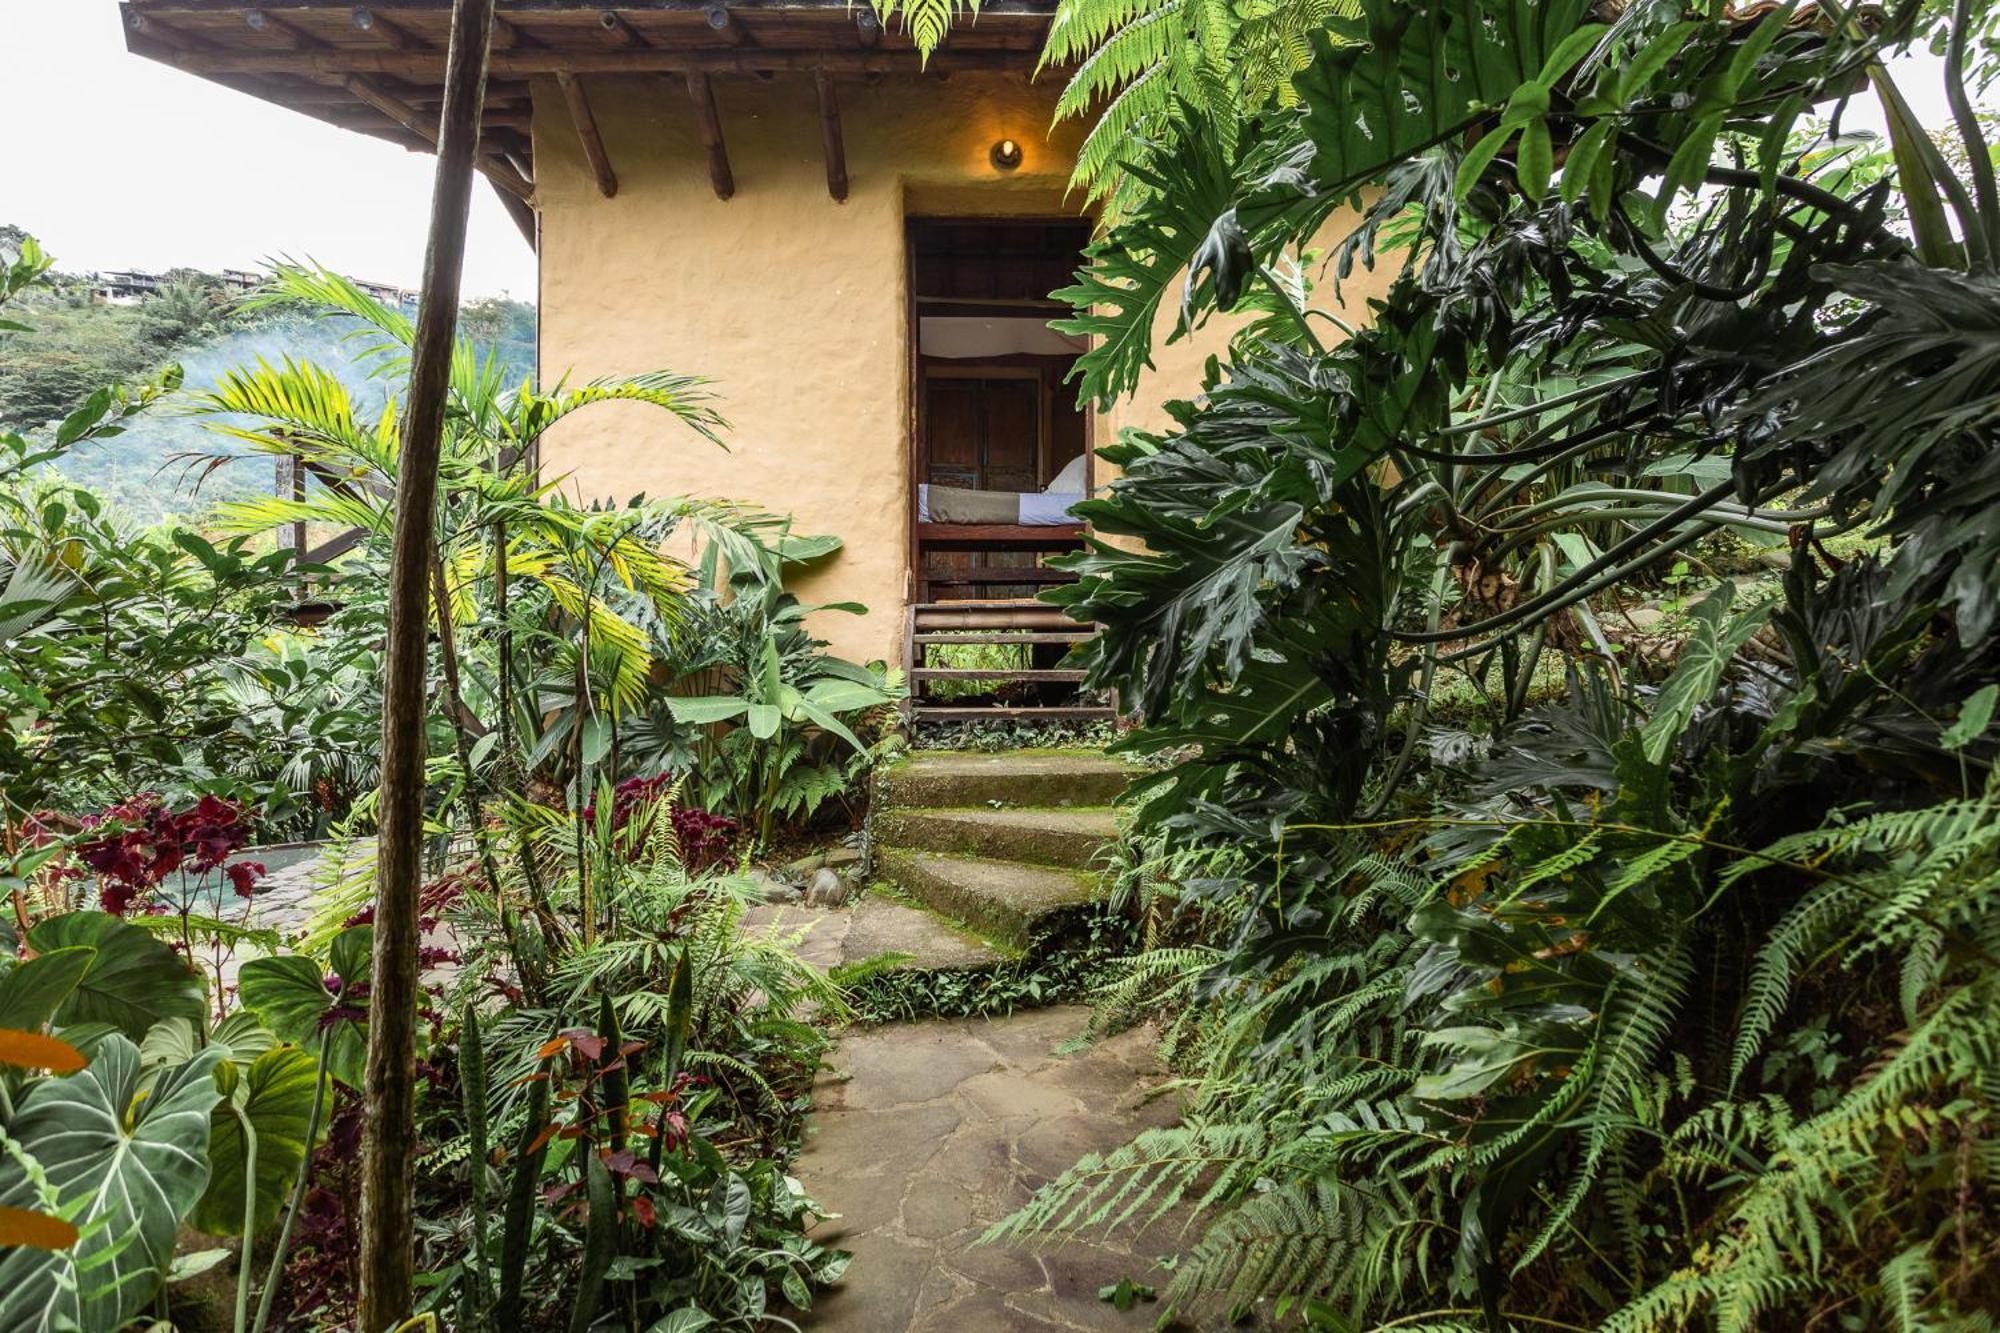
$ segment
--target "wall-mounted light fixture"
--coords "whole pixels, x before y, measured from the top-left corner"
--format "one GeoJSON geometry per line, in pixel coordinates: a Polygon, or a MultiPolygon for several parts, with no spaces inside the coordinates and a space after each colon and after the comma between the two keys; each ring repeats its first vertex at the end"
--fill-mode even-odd
{"type": "Polygon", "coordinates": [[[994,144],[990,153],[990,159],[996,170],[1011,171],[1019,167],[1023,159],[1021,144],[1011,138],[1003,138],[994,144]]]}

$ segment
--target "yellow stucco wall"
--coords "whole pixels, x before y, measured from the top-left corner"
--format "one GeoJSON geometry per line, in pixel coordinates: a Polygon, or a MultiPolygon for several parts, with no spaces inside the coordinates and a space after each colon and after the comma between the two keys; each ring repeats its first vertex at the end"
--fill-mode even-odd
{"type": "MultiPolygon", "coordinates": [[[[677,78],[593,78],[588,92],[621,188],[613,199],[600,196],[554,83],[536,86],[534,140],[542,224],[541,353],[544,381],[666,369],[709,376],[731,423],[726,454],[654,411],[622,404],[593,408],[564,422],[544,441],[544,467],[587,499],[688,494],[746,501],[796,516],[799,531],[837,533],[846,549],[799,589],[806,601],[859,600],[868,616],[821,615],[814,629],[844,656],[897,659],[908,570],[908,376],[905,218],[911,216],[1062,216],[1075,125],[1048,131],[1057,85],[1016,76],[958,74],[948,78],[843,79],[838,86],[850,183],[849,199],[835,204],[826,189],[815,96],[808,76],[718,80],[714,86],[737,191],[727,202],[713,196],[690,102],[677,78]],[[1022,167],[1002,174],[988,160],[992,143],[1005,136],[1025,146],[1022,167]]],[[[1228,325],[1218,320],[1191,340],[1154,349],[1159,370],[1140,394],[1093,427],[1100,444],[1125,425],[1160,425],[1159,402],[1195,391],[1203,358],[1223,347],[1228,325]]]]}

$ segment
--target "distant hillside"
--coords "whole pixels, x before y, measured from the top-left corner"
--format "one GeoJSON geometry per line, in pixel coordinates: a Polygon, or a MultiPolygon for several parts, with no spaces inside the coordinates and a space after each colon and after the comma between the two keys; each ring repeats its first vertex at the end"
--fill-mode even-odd
{"type": "MultiPolygon", "coordinates": [[[[156,291],[126,305],[94,300],[88,275],[64,275],[8,310],[8,318],[29,326],[29,332],[0,334],[0,427],[32,432],[63,416],[98,386],[145,378],[172,363],[182,365],[187,389],[210,387],[228,368],[264,360],[312,360],[345,381],[361,412],[373,413],[385,402],[390,386],[368,377],[349,348],[356,323],[344,317],[322,319],[239,311],[239,292],[217,275],[181,269],[156,291]]],[[[275,476],[271,459],[252,457],[210,468],[215,456],[242,456],[246,449],[216,434],[169,402],[114,439],[80,448],[60,464],[65,476],[93,485],[136,522],[153,522],[170,515],[195,516],[220,497],[270,490],[275,476]]],[[[535,310],[526,303],[497,298],[465,306],[461,327],[485,349],[496,350],[512,379],[531,374],[535,363],[535,310]]]]}

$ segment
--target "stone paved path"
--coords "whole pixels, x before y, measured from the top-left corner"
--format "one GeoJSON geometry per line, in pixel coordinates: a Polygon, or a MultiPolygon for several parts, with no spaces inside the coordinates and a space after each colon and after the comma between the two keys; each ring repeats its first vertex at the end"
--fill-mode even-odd
{"type": "Polygon", "coordinates": [[[1170,1228],[1055,1249],[974,1244],[981,1233],[1084,1152],[1113,1149],[1144,1127],[1174,1123],[1173,1097],[1148,1095],[1163,1083],[1149,1032],[1132,1031],[1071,1056],[1056,1056],[1054,1047],[1085,1029],[1089,1010],[1066,1006],[997,1019],[896,1024],[851,1033],[841,1040],[814,1090],[815,1106],[797,1173],[811,1195],[841,1218],[823,1224],[817,1235],[855,1254],[849,1274],[805,1323],[815,1333],[1011,1333],[1017,1331],[1150,1329],[1159,1307],[1143,1304],[1123,1314],[1098,1298],[1099,1289],[1124,1277],[1157,1282],[1154,1258],[1175,1248],[1170,1228]]]}

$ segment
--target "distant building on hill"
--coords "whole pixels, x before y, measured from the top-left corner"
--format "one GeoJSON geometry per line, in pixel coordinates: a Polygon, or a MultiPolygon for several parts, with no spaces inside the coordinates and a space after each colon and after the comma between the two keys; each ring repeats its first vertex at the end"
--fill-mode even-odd
{"type": "MultiPolygon", "coordinates": [[[[173,281],[180,271],[156,272],[141,270],[107,270],[91,274],[93,299],[102,304],[121,305],[136,304],[173,281]]],[[[414,304],[418,294],[416,290],[357,278],[352,280],[362,291],[377,300],[389,305],[406,306],[414,304]]],[[[266,274],[248,270],[227,269],[213,275],[227,290],[246,292],[260,285],[266,274]]]]}

